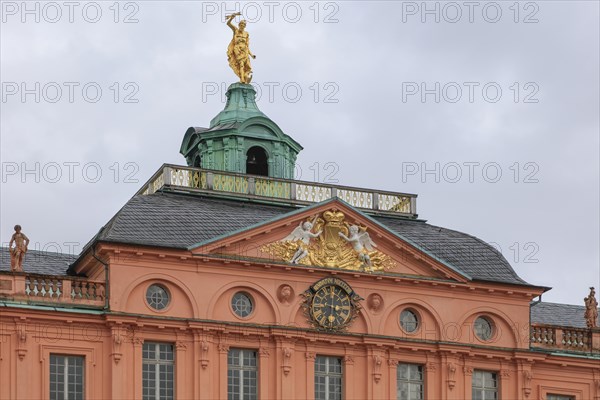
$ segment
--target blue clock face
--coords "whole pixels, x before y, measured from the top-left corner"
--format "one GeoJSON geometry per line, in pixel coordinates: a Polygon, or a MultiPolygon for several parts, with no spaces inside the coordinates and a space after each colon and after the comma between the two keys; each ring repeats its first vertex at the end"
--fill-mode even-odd
{"type": "Polygon", "coordinates": [[[310,310],[311,316],[314,322],[319,326],[326,329],[334,329],[345,326],[350,320],[353,307],[352,297],[344,289],[337,285],[328,285],[322,287],[314,293],[310,310]]]}

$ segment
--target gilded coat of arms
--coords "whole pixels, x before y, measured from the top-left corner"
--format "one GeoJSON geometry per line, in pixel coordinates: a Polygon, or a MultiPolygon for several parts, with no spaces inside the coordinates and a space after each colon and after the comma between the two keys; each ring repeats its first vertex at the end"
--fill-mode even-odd
{"type": "Polygon", "coordinates": [[[262,252],[269,254],[277,259],[291,263],[343,269],[350,270],[381,271],[393,268],[397,265],[390,257],[376,250],[377,245],[371,239],[366,227],[346,222],[344,213],[336,209],[331,209],[300,223],[288,236],[276,242],[270,243],[261,247],[262,252]]]}

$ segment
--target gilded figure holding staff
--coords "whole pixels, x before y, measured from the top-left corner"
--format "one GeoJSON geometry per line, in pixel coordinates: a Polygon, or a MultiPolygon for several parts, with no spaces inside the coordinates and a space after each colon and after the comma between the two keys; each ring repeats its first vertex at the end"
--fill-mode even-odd
{"type": "Polygon", "coordinates": [[[252,76],[250,57],[255,58],[257,57],[250,51],[249,42],[249,35],[247,31],[245,31],[246,24],[246,20],[241,20],[237,28],[232,22],[235,17],[242,15],[238,12],[227,16],[227,25],[233,30],[233,37],[228,47],[227,52],[229,65],[240,79],[240,83],[248,84],[251,82],[252,76]]]}

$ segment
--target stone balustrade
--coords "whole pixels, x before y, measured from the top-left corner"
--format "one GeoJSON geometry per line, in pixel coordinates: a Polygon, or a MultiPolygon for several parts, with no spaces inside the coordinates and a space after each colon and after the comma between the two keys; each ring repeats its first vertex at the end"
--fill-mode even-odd
{"type": "Polygon", "coordinates": [[[554,349],[566,351],[589,352],[596,352],[600,351],[600,328],[592,329],[587,329],[557,326],[535,324],[530,327],[530,339],[531,347],[538,347],[548,349],[554,349]]]}
{"type": "Polygon", "coordinates": [[[73,303],[79,305],[97,306],[100,307],[104,306],[106,298],[106,292],[105,283],[100,281],[93,281],[78,277],[54,276],[42,275],[23,273],[0,273],[0,299],[5,298],[22,301],[24,300],[33,303],[73,303]]]}
{"type": "Polygon", "coordinates": [[[274,202],[303,205],[320,202],[336,197],[358,208],[386,214],[404,215],[413,218],[417,217],[416,200],[417,195],[411,194],[358,188],[309,182],[249,175],[237,173],[171,165],[163,165],[140,190],[137,194],[148,195],[161,190],[172,190],[194,192],[219,192],[225,195],[239,197],[265,199],[274,202]]]}

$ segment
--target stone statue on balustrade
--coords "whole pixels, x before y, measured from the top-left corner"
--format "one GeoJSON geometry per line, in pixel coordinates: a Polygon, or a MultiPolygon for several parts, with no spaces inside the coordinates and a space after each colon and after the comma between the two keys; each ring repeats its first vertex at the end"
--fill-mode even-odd
{"type": "Polygon", "coordinates": [[[21,225],[15,225],[14,229],[15,233],[13,234],[9,243],[9,249],[11,260],[11,271],[16,272],[23,272],[23,268],[22,266],[23,262],[30,240],[25,234],[21,232],[21,225]],[[13,242],[15,246],[13,248],[13,242]]]}
{"type": "Polygon", "coordinates": [[[590,287],[590,294],[586,297],[584,299],[585,304],[586,308],[584,316],[586,320],[587,328],[594,328],[598,327],[598,303],[595,297],[595,291],[594,287],[590,287]]]}

